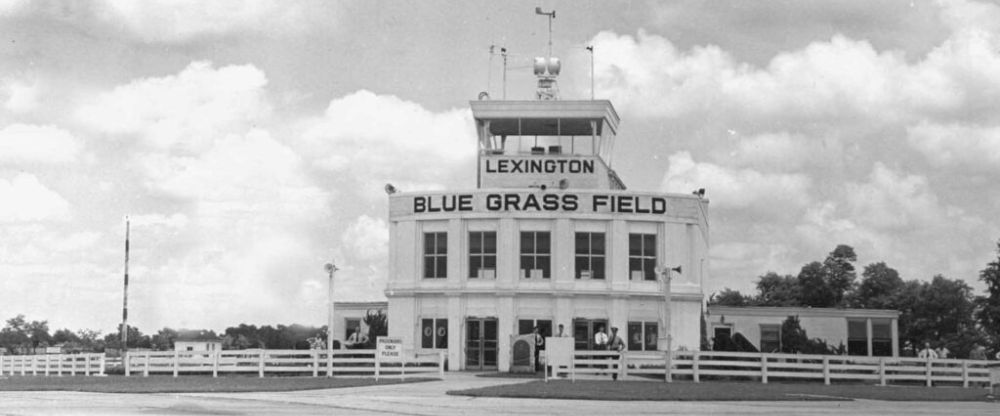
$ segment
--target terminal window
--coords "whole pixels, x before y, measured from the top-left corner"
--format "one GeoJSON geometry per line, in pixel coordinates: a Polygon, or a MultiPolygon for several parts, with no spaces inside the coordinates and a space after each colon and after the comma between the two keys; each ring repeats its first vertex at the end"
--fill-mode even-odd
{"type": "Polygon", "coordinates": [[[869,355],[868,346],[867,319],[851,319],[847,321],[848,329],[848,341],[847,339],[848,354],[851,355],[865,356],[869,355]]]}
{"type": "Polygon", "coordinates": [[[447,233],[443,232],[431,232],[429,233],[424,233],[424,278],[447,278],[447,233]]]}
{"type": "Polygon", "coordinates": [[[628,323],[627,345],[629,351],[656,351],[658,343],[658,324],[655,322],[637,322],[633,321],[628,323]]]}
{"type": "Polygon", "coordinates": [[[421,347],[429,349],[442,349],[447,348],[447,319],[421,319],[421,347]]]}
{"type": "Polygon", "coordinates": [[[345,327],[344,340],[347,340],[353,333],[355,329],[360,329],[361,325],[361,319],[355,318],[345,318],[345,327]]]}
{"type": "Polygon", "coordinates": [[[778,324],[762,324],[760,327],[760,351],[765,353],[780,352],[781,346],[780,333],[781,326],[778,324]]]}
{"type": "Polygon", "coordinates": [[[629,268],[631,280],[641,280],[656,281],[655,271],[656,259],[656,234],[637,234],[633,233],[629,235],[629,268]]]}
{"type": "Polygon", "coordinates": [[[891,328],[891,320],[882,320],[872,319],[872,356],[892,356],[893,354],[891,328]]]}
{"type": "Polygon", "coordinates": [[[496,231],[488,231],[486,232],[469,232],[469,278],[495,278],[495,272],[497,256],[496,231]]]}
{"type": "Polygon", "coordinates": [[[604,279],[605,259],[605,233],[581,232],[575,233],[575,257],[576,279],[604,279]]]}
{"type": "Polygon", "coordinates": [[[550,233],[546,231],[529,231],[520,233],[520,267],[523,278],[550,278],[551,264],[551,240],[550,233]]]}

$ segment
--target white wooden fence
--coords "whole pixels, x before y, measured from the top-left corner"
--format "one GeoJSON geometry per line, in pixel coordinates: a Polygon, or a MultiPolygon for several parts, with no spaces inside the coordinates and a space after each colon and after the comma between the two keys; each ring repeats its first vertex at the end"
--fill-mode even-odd
{"type": "Polygon", "coordinates": [[[567,373],[573,381],[577,375],[607,375],[618,373],[620,379],[643,377],[662,377],[666,382],[680,375],[699,383],[703,378],[759,379],[763,384],[775,379],[786,380],[821,380],[826,384],[841,380],[876,382],[881,385],[897,382],[921,383],[930,386],[946,384],[968,387],[972,384],[988,385],[990,381],[988,365],[991,361],[952,359],[933,359],[815,355],[695,351],[674,351],[671,366],[667,367],[667,353],[658,351],[617,353],[604,351],[575,351],[569,368],[554,369],[560,373],[567,373]]]}
{"type": "Polygon", "coordinates": [[[65,375],[105,375],[106,361],[104,354],[100,353],[88,353],[86,354],[57,354],[35,355],[0,355],[0,376],[7,375],[43,375],[47,376],[52,375],[60,376],[65,375]]]}
{"type": "Polygon", "coordinates": [[[446,354],[442,352],[404,354],[404,360],[397,362],[383,362],[376,359],[375,350],[334,350],[331,355],[325,350],[254,350],[132,352],[127,354],[123,364],[126,376],[137,374],[145,376],[152,374],[170,374],[176,377],[181,374],[210,374],[215,378],[221,373],[257,374],[260,378],[268,375],[289,374],[321,376],[389,377],[424,376],[431,375],[443,377],[446,354]]]}

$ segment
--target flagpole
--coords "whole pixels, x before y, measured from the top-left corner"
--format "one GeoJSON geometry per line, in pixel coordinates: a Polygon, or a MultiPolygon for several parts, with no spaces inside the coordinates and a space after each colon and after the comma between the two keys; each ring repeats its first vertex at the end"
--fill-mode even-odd
{"type": "Polygon", "coordinates": [[[121,336],[121,349],[123,356],[127,349],[127,336],[128,326],[127,322],[128,316],[128,272],[129,250],[129,237],[130,225],[128,216],[126,216],[125,256],[124,267],[124,278],[123,301],[122,317],[121,336]]]}

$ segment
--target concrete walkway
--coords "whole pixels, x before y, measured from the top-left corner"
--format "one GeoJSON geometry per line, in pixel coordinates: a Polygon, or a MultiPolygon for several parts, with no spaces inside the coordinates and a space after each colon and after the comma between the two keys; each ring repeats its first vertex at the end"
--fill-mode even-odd
{"type": "Polygon", "coordinates": [[[469,373],[447,373],[444,380],[409,384],[290,392],[256,393],[116,394],[61,392],[0,392],[0,415],[197,415],[390,415],[464,416],[485,414],[494,415],[533,415],[544,414],[574,416],[598,414],[629,415],[655,414],[660,415],[845,415],[912,416],[950,414],[959,415],[1000,414],[1000,405],[992,403],[904,402],[859,401],[845,402],[660,402],[638,401],[631,402],[482,398],[445,395],[446,391],[506,384],[530,382],[534,379],[494,378],[478,377],[469,373]]]}

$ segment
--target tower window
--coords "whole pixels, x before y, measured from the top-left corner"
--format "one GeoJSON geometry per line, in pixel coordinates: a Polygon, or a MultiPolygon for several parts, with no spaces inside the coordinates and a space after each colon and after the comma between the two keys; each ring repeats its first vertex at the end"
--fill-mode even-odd
{"type": "Polygon", "coordinates": [[[429,233],[424,233],[424,278],[447,278],[447,233],[443,232],[431,232],[429,233]]]}

